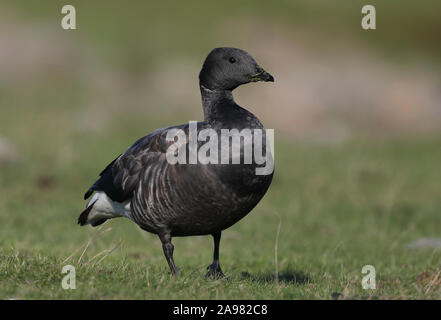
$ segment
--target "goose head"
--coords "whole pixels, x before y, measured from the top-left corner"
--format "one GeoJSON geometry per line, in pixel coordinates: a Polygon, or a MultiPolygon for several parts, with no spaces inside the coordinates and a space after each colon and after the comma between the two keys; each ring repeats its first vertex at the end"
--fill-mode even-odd
{"type": "Polygon", "coordinates": [[[199,76],[200,84],[206,88],[212,90],[226,90],[231,91],[243,84],[260,81],[270,82],[274,82],[273,76],[260,67],[251,55],[245,51],[240,49],[227,47],[223,47],[213,49],[206,58],[199,76]]]}

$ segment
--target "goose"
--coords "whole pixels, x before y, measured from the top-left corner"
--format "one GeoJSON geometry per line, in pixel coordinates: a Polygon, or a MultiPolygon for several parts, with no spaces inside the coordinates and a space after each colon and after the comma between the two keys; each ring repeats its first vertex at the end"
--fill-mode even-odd
{"type": "MultiPolygon", "coordinates": [[[[219,259],[219,249],[222,231],[233,225],[249,213],[263,197],[271,184],[275,168],[264,174],[256,174],[256,168],[263,166],[253,158],[252,162],[231,164],[233,153],[227,153],[229,163],[206,163],[198,160],[197,163],[172,163],[167,156],[167,152],[176,142],[176,138],[170,139],[170,133],[179,131],[184,135],[185,141],[181,146],[190,153],[191,123],[172,127],[158,129],[138,140],[108,165],[84,195],[85,200],[93,196],[78,219],[78,224],[97,226],[112,218],[121,217],[129,218],[145,231],[158,235],[172,275],[178,272],[173,257],[174,248],[171,237],[211,235],[214,241],[213,261],[208,267],[206,277],[224,278],[219,259]]],[[[204,121],[194,123],[198,133],[205,129],[218,133],[225,129],[242,131],[244,129],[266,132],[263,125],[255,115],[236,104],[231,92],[238,86],[256,81],[274,82],[274,77],[260,67],[249,53],[241,49],[226,47],[214,48],[206,57],[199,75],[199,81],[204,117],[204,121]]],[[[245,143],[242,139],[239,146],[241,158],[245,151],[245,143]]],[[[273,161],[272,154],[268,150],[266,159],[273,161]]],[[[267,145],[267,139],[262,137],[262,144],[267,145]]],[[[188,160],[191,155],[187,154],[184,160],[188,160]]],[[[198,139],[197,146],[202,144],[198,139]]]]}

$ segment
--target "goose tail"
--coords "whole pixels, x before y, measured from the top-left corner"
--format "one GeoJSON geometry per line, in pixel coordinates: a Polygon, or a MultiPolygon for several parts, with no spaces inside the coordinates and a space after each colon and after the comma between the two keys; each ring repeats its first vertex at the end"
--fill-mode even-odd
{"type": "Polygon", "coordinates": [[[94,227],[100,225],[106,221],[108,219],[105,219],[105,218],[93,221],[90,221],[89,216],[89,215],[92,210],[94,205],[98,199],[97,199],[89,205],[87,207],[80,215],[78,218],[78,224],[81,226],[83,226],[87,224],[91,224],[94,227]]]}
{"type": "Polygon", "coordinates": [[[100,225],[105,222],[109,219],[124,216],[130,218],[130,203],[120,203],[112,200],[103,192],[97,192],[92,198],[89,202],[86,208],[80,215],[78,218],[78,224],[82,226],[89,224],[94,227],[100,225]]]}

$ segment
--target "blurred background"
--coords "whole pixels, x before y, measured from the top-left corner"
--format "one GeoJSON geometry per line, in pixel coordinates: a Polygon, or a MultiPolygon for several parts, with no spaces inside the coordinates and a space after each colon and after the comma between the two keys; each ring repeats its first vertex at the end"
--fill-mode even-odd
{"type": "MultiPolygon", "coordinates": [[[[413,241],[439,237],[439,216],[441,208],[441,72],[441,2],[433,0],[419,2],[407,0],[371,1],[329,1],[285,0],[276,2],[251,0],[195,1],[51,1],[1,0],[0,7],[0,243],[2,250],[40,250],[49,256],[66,257],[87,240],[93,230],[76,228],[76,218],[84,206],[82,195],[105,165],[138,138],[159,128],[203,118],[197,77],[203,61],[212,48],[222,46],[238,47],[246,50],[276,79],[274,84],[261,83],[244,86],[235,91],[236,101],[258,116],[267,128],[274,128],[276,141],[276,176],[271,190],[253,216],[227,233],[226,255],[233,261],[241,251],[234,247],[238,237],[245,239],[252,252],[268,252],[267,268],[272,271],[273,241],[278,219],[272,212],[277,211],[284,222],[280,237],[281,265],[314,265],[313,251],[319,256],[337,245],[355,254],[360,251],[378,254],[378,264],[399,247],[398,255],[421,261],[421,257],[404,248],[413,241]],[[376,30],[363,30],[361,9],[364,4],[375,5],[377,14],[376,30]],[[63,30],[61,9],[66,3],[76,7],[77,30],[63,30]],[[255,232],[267,223],[271,227],[256,240],[255,232]]],[[[146,248],[141,233],[126,234],[136,226],[111,220],[114,233],[90,250],[106,249],[114,238],[123,238],[132,256],[146,248]]],[[[195,247],[203,246],[207,262],[210,255],[210,240],[183,240],[182,258],[195,247]]],[[[437,265],[437,259],[412,271],[411,280],[437,265]]],[[[154,254],[165,271],[159,246],[156,242],[154,254]]],[[[254,267],[245,256],[235,261],[254,267]]],[[[17,287],[11,286],[5,291],[16,294],[17,287]]],[[[353,262],[358,273],[361,258],[353,262]]]]}

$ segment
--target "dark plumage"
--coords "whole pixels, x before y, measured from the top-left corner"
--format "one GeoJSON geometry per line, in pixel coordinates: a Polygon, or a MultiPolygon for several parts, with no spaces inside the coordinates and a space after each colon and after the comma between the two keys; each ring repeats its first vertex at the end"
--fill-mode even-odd
{"type": "MultiPolygon", "coordinates": [[[[174,141],[167,140],[167,133],[175,129],[183,130],[188,139],[189,133],[189,124],[158,130],[138,140],[125,152],[114,160],[101,172],[100,177],[85,194],[86,199],[96,192],[85,211],[79,216],[78,223],[97,225],[113,217],[126,216],[139,225],[142,229],[158,235],[162,243],[165,256],[172,273],[177,273],[173,258],[173,246],[170,239],[175,236],[213,235],[215,247],[213,263],[209,266],[207,276],[223,276],[219,261],[219,244],[222,230],[230,227],[251,211],[265,194],[272,180],[273,172],[266,175],[256,175],[255,168],[261,166],[254,160],[248,164],[170,164],[166,157],[167,150],[174,141]]],[[[256,81],[274,81],[273,77],[262,69],[248,53],[242,50],[233,48],[216,48],[207,56],[199,76],[204,116],[204,122],[197,122],[197,129],[211,129],[220,134],[220,129],[260,129],[265,132],[262,124],[253,114],[236,104],[231,91],[240,85],[256,81]]],[[[243,157],[244,147],[242,142],[240,151],[243,157]]],[[[187,158],[190,150],[187,140],[187,158]]],[[[267,140],[263,139],[264,148],[267,140]]],[[[198,142],[199,147],[205,142],[198,142]]]]}

